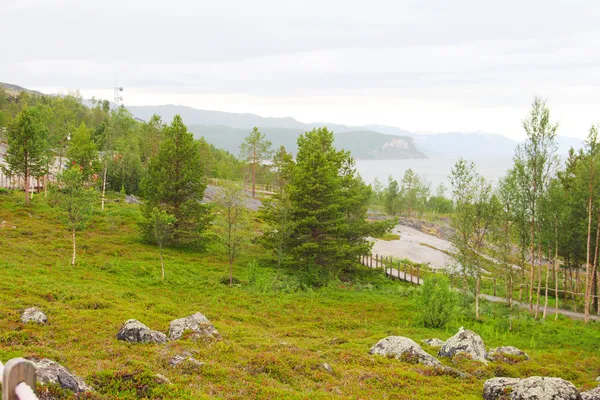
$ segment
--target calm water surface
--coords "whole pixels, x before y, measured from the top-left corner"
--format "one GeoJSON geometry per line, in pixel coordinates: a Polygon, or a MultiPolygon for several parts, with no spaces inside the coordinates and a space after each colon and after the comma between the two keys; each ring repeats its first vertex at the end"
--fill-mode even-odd
{"type": "MultiPolygon", "coordinates": [[[[367,183],[373,183],[374,179],[378,178],[386,187],[389,174],[399,182],[407,169],[411,169],[420,175],[425,177],[431,184],[432,195],[440,183],[443,183],[448,190],[451,187],[449,177],[453,165],[458,161],[459,157],[439,156],[437,157],[433,156],[427,159],[401,160],[356,160],[357,170],[367,183]]],[[[501,177],[512,167],[513,163],[512,157],[480,157],[470,158],[476,165],[477,171],[485,177],[495,183],[501,177]]],[[[448,191],[445,195],[449,195],[448,191]]]]}

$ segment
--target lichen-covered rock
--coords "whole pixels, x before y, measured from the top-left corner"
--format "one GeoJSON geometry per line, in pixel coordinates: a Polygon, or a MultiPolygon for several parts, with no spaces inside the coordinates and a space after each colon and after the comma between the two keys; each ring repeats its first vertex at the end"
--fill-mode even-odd
{"type": "Polygon", "coordinates": [[[517,348],[510,346],[503,346],[496,348],[492,349],[486,354],[486,358],[491,361],[501,361],[513,364],[528,360],[529,360],[529,356],[524,352],[517,348]]]}
{"type": "Polygon", "coordinates": [[[437,338],[432,338],[423,340],[422,339],[422,343],[424,343],[431,347],[442,347],[445,343],[445,342],[437,338]]]}
{"type": "Polygon", "coordinates": [[[161,344],[166,342],[167,338],[164,333],[152,330],[142,323],[134,319],[127,320],[116,335],[118,340],[127,341],[133,343],[154,343],[161,344]]]}
{"type": "Polygon", "coordinates": [[[581,400],[582,398],[578,391],[572,383],[559,378],[541,377],[535,376],[524,379],[512,378],[495,378],[487,380],[484,384],[483,397],[484,400],[581,400]]]}
{"type": "Polygon", "coordinates": [[[451,358],[457,354],[465,354],[469,356],[474,360],[483,362],[487,364],[485,347],[482,338],[474,332],[469,330],[465,330],[461,327],[457,334],[447,340],[438,353],[438,357],[447,357],[451,358]]]}
{"type": "Polygon", "coordinates": [[[170,380],[165,376],[161,374],[157,373],[154,375],[154,379],[157,384],[165,384],[170,385],[172,384],[170,380]]]}
{"type": "Polygon", "coordinates": [[[30,322],[41,324],[47,324],[47,317],[44,312],[39,309],[35,307],[33,307],[25,310],[20,318],[23,323],[32,323],[30,322]]]}
{"type": "Polygon", "coordinates": [[[403,361],[422,364],[428,366],[437,366],[441,365],[440,361],[426,352],[415,342],[409,338],[398,336],[389,336],[376,343],[370,350],[370,354],[375,354],[394,357],[403,361]]]}
{"type": "Polygon", "coordinates": [[[202,313],[198,312],[182,319],[173,320],[170,324],[169,337],[174,340],[180,339],[184,334],[185,331],[191,331],[193,337],[199,338],[220,339],[221,337],[218,331],[206,317],[202,313]]]}
{"type": "Polygon", "coordinates": [[[600,387],[597,387],[597,388],[584,392],[581,393],[581,398],[584,400],[600,400],[600,387]]]}
{"type": "Polygon", "coordinates": [[[44,385],[47,384],[57,384],[64,388],[76,393],[91,391],[94,390],[86,384],[81,378],[71,373],[68,369],[53,361],[48,359],[35,360],[31,360],[36,370],[36,374],[37,382],[44,385]]]}
{"type": "Polygon", "coordinates": [[[322,363],[321,366],[324,370],[331,374],[333,374],[333,370],[331,366],[327,363],[322,363]]]}
{"type": "Polygon", "coordinates": [[[200,367],[204,365],[204,363],[199,361],[195,358],[189,352],[185,352],[175,356],[169,361],[169,366],[174,367],[181,365],[187,365],[193,367],[191,368],[196,368],[200,367]]]}

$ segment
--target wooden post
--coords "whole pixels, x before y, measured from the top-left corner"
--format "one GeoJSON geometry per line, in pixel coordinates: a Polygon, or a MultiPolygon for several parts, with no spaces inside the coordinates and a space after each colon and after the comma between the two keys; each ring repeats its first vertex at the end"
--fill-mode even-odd
{"type": "Polygon", "coordinates": [[[417,266],[417,285],[420,285],[420,268],[421,267],[417,266]]]}
{"type": "Polygon", "coordinates": [[[15,358],[7,362],[4,368],[2,383],[2,400],[20,400],[16,393],[16,387],[21,383],[26,383],[31,389],[35,390],[36,379],[35,366],[29,361],[22,358],[15,358]]]}
{"type": "Polygon", "coordinates": [[[379,258],[378,254],[376,254],[375,259],[375,269],[377,269],[379,265],[378,266],[379,262],[379,258]]]}
{"type": "Polygon", "coordinates": [[[496,296],[496,279],[494,276],[493,281],[493,295],[496,296]]]}
{"type": "Polygon", "coordinates": [[[374,267],[373,266],[373,257],[371,252],[370,257],[370,268],[374,267]]]}
{"type": "Polygon", "coordinates": [[[404,281],[407,281],[407,266],[408,265],[404,264],[404,281]]]}

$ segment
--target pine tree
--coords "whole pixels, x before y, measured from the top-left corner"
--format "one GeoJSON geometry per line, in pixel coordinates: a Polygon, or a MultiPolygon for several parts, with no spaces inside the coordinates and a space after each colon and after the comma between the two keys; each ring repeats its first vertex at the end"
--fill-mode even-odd
{"type": "Polygon", "coordinates": [[[42,125],[36,108],[24,108],[17,117],[13,126],[8,133],[8,148],[5,159],[7,166],[2,166],[3,171],[10,176],[18,176],[23,178],[26,204],[29,204],[29,186],[31,177],[41,177],[47,173],[49,153],[47,147],[47,135],[44,126],[42,125]]]}
{"type": "Polygon", "coordinates": [[[256,173],[261,161],[270,158],[272,152],[270,148],[272,144],[269,140],[266,139],[265,135],[260,132],[257,127],[254,127],[253,131],[247,136],[240,147],[242,159],[246,160],[251,165],[252,195],[253,199],[255,196],[256,173]]]}
{"type": "Polygon", "coordinates": [[[151,212],[155,207],[174,217],[172,243],[176,245],[200,244],[202,236],[209,222],[209,211],[206,205],[201,203],[206,186],[204,174],[201,168],[200,155],[198,146],[179,115],[176,115],[171,123],[164,131],[165,138],[156,157],[150,161],[147,178],[143,182],[143,190],[146,196],[145,213],[146,219],[145,226],[146,238],[150,237],[148,232],[151,228],[151,212]]]}
{"type": "Polygon", "coordinates": [[[336,150],[333,146],[333,133],[325,128],[319,128],[305,133],[298,138],[298,152],[289,187],[293,226],[290,238],[290,252],[298,272],[302,275],[304,284],[312,286],[324,284],[330,279],[336,279],[343,270],[352,270],[358,263],[359,256],[370,251],[370,246],[365,237],[368,233],[366,218],[366,209],[371,194],[370,189],[356,175],[353,162],[348,152],[336,150]]]}

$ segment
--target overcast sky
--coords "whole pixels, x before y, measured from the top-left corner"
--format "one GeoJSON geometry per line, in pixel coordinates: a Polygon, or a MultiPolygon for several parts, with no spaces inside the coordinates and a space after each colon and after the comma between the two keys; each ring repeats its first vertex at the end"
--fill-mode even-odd
{"type": "Polygon", "coordinates": [[[521,138],[521,123],[535,94],[546,98],[560,127],[559,135],[584,137],[592,123],[600,122],[600,1],[594,0],[493,0],[378,1],[326,0],[183,1],[121,0],[84,1],[80,0],[0,0],[0,80],[47,92],[64,92],[78,88],[85,97],[111,98],[116,77],[123,87],[126,105],[181,104],[204,109],[255,113],[265,116],[291,116],[304,122],[327,121],[350,124],[386,124],[417,132],[483,131],[521,138]]]}

